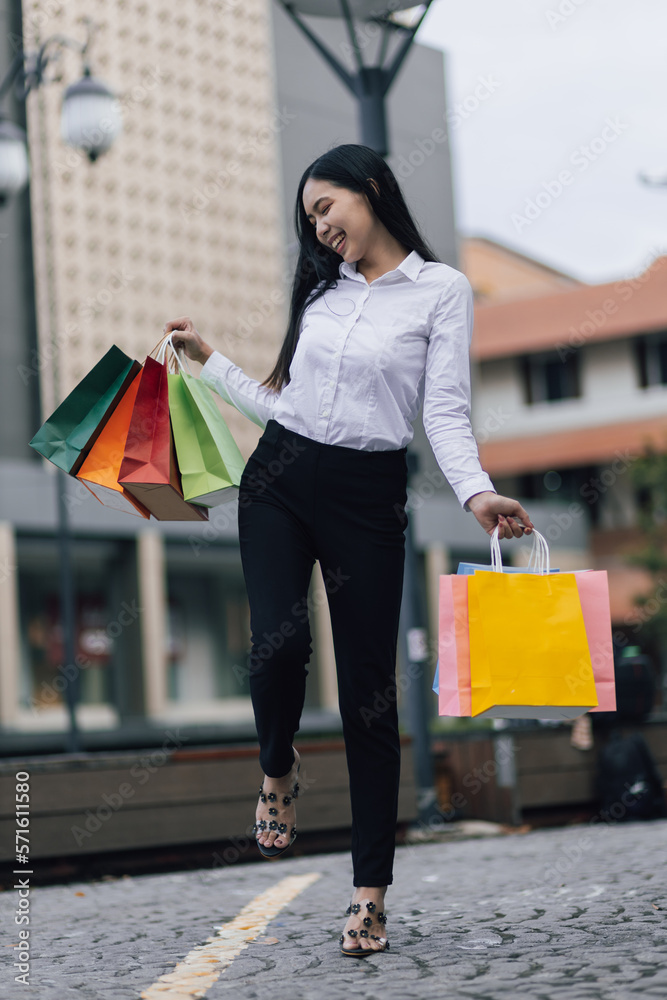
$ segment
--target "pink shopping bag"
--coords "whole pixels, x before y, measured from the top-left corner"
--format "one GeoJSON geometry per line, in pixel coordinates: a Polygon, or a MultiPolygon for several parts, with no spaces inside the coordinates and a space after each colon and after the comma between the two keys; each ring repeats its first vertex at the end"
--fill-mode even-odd
{"type": "Polygon", "coordinates": [[[598,701],[598,705],[588,710],[592,712],[607,711],[616,711],[616,705],[612,635],[609,592],[607,570],[575,572],[590,653],[598,701]]]}
{"type": "Polygon", "coordinates": [[[439,715],[460,717],[471,716],[470,659],[468,628],[468,616],[467,577],[455,575],[440,576],[439,631],[438,647],[439,663],[439,715]]]}

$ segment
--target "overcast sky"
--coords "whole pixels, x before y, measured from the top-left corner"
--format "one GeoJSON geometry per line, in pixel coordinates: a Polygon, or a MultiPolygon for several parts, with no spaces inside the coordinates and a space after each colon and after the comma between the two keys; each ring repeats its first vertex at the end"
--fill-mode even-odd
{"type": "Polygon", "coordinates": [[[588,282],[610,281],[641,272],[659,253],[667,253],[667,187],[648,188],[639,181],[639,172],[667,175],[667,2],[663,0],[509,0],[435,0],[418,35],[419,42],[445,50],[448,56],[446,74],[458,229],[464,234],[486,235],[588,282]],[[453,118],[458,104],[466,116],[453,118]]]}

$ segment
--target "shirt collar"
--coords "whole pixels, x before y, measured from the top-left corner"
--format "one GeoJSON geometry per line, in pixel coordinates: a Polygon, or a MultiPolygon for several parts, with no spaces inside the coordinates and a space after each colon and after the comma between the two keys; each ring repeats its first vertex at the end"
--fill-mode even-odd
{"type": "MultiPolygon", "coordinates": [[[[412,282],[416,281],[424,261],[417,251],[412,250],[407,256],[398,266],[395,270],[402,271],[412,282]]],[[[358,280],[366,280],[362,275],[357,273],[357,262],[349,263],[343,260],[339,266],[339,272],[341,276],[346,276],[358,280]]]]}

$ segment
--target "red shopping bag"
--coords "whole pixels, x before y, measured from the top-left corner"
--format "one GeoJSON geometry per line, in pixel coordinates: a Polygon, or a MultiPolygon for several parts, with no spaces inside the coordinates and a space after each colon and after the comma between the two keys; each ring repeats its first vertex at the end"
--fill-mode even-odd
{"type": "Polygon", "coordinates": [[[184,500],[176,458],[169,412],[167,366],[148,356],[145,361],[130,424],[118,480],[121,486],[129,492],[159,520],[184,520],[208,521],[208,509],[184,500]]]}

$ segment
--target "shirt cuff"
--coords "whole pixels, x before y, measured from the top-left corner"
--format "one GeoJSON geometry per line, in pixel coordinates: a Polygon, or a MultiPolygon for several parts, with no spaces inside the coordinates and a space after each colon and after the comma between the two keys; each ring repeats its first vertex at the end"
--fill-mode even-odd
{"type": "Polygon", "coordinates": [[[200,376],[204,381],[213,380],[217,378],[224,378],[233,364],[229,359],[216,350],[214,350],[201,369],[200,376]]]}

